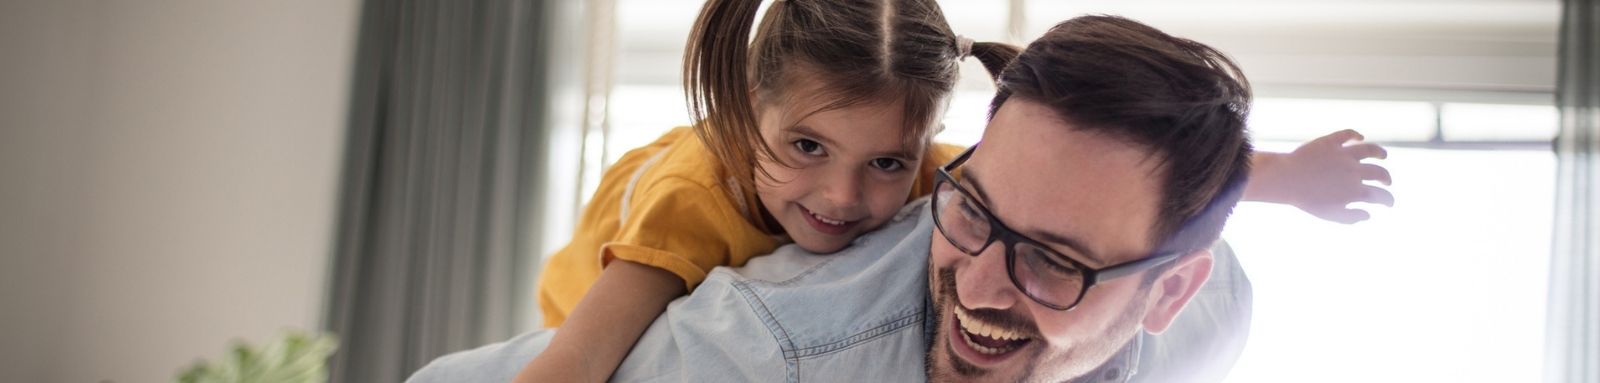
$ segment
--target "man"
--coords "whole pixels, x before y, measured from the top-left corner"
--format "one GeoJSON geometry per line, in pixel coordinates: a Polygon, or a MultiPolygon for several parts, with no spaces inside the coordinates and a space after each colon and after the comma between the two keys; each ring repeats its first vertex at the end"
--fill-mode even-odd
{"type": "MultiPolygon", "coordinates": [[[[1206,351],[1149,357],[1151,349],[1194,350],[1193,345],[1167,344],[1157,335],[1169,329],[1221,264],[1229,265],[1219,275],[1237,275],[1231,256],[1217,257],[1209,249],[1241,193],[1251,150],[1243,129],[1250,93],[1234,65],[1213,49],[1119,17],[1089,16],[1063,22],[1028,47],[1002,75],[983,141],[943,168],[933,198],[907,207],[894,222],[836,255],[808,255],[791,246],[737,269],[718,269],[690,296],[678,300],[654,323],[613,376],[614,380],[750,381],[947,381],[1123,381],[1149,379],[1206,351]]],[[[437,360],[410,378],[412,382],[507,381],[548,343],[551,333],[546,330],[437,360]]],[[[1201,319],[1188,334],[1205,342],[1237,343],[1238,339],[1209,340],[1210,330],[1228,334],[1231,284],[1223,284],[1220,321],[1201,319]]],[[[1194,376],[1168,373],[1168,379],[1194,376]]]]}

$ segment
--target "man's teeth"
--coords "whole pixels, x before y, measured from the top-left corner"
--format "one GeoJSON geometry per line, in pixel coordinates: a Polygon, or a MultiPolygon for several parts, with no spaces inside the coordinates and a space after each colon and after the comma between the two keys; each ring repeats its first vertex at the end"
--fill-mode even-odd
{"type": "Polygon", "coordinates": [[[844,224],[847,222],[843,221],[835,220],[824,217],[813,212],[810,212],[811,216],[824,223],[835,226],[839,226],[844,224]]]}
{"type": "Polygon", "coordinates": [[[1009,350],[1010,349],[1004,350],[986,347],[973,341],[970,334],[962,334],[962,339],[966,345],[982,354],[991,355],[997,355],[1009,350]]]}
{"type": "Polygon", "coordinates": [[[1015,331],[1010,330],[972,318],[961,307],[957,306],[954,311],[962,328],[969,333],[1004,341],[1011,341],[1024,340],[1028,338],[1015,331]]]}

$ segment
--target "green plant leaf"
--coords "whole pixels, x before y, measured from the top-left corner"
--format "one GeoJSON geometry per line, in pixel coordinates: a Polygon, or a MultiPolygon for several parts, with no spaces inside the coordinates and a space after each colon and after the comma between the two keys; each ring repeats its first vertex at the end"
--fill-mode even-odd
{"type": "Polygon", "coordinates": [[[262,348],[241,342],[236,343],[225,357],[219,362],[198,361],[175,377],[175,382],[182,383],[322,383],[327,381],[326,366],[327,359],[336,348],[337,341],[330,335],[308,335],[301,332],[289,332],[262,348]]]}

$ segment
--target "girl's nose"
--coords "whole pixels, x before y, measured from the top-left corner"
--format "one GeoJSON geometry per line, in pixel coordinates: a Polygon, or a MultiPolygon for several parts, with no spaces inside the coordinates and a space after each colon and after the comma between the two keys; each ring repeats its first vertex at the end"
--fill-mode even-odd
{"type": "Polygon", "coordinates": [[[823,183],[824,197],[832,204],[833,208],[848,212],[855,209],[861,204],[863,199],[861,176],[850,171],[823,183]]]}

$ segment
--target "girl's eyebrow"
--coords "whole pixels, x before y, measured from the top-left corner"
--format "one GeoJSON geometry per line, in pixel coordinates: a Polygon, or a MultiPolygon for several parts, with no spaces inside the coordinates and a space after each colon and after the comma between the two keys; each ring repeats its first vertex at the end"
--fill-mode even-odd
{"type": "Polygon", "coordinates": [[[786,130],[815,139],[828,146],[837,146],[836,142],[806,125],[793,125],[786,128],[786,130]]]}
{"type": "MultiPolygon", "coordinates": [[[[806,125],[797,124],[783,128],[785,130],[815,139],[825,145],[832,147],[838,147],[837,142],[831,139],[812,128],[806,125]]],[[[912,161],[920,157],[911,155],[911,151],[902,148],[899,150],[877,153],[876,155],[908,161],[912,161]]]]}

